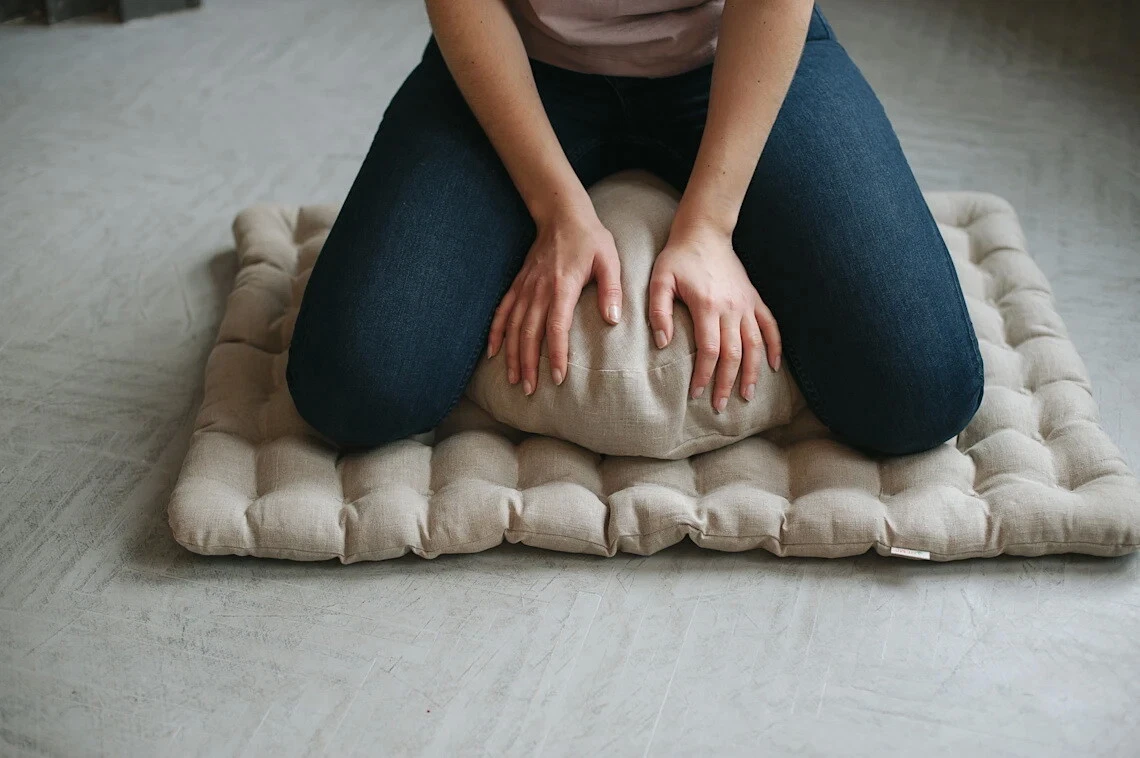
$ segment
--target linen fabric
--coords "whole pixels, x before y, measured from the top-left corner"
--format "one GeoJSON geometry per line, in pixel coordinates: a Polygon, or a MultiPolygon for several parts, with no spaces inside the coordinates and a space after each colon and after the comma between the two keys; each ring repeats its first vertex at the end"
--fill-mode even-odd
{"type": "Polygon", "coordinates": [[[1086,371],[1053,305],[1048,283],[1025,250],[1025,240],[1010,205],[990,194],[954,193],[928,196],[963,287],[984,358],[986,385],[982,407],[955,441],[916,455],[872,458],[842,443],[805,407],[784,425],[707,453],[672,461],[600,455],[569,442],[513,430],[463,399],[435,430],[365,452],[344,453],[326,442],[298,416],[285,383],[287,353],[300,297],[337,210],[332,207],[257,207],[241,213],[234,225],[240,269],[206,370],[205,396],[168,512],[174,538],[193,552],[352,562],[393,558],[411,552],[424,557],[483,550],[509,540],[548,549],[613,556],[618,551],[649,554],[688,538],[702,547],[730,551],[762,548],[781,556],[837,557],[896,548],[927,551],[932,560],[1071,552],[1108,556],[1128,553],[1140,546],[1140,484],[1102,428],[1086,371]]]}
{"type": "Polygon", "coordinates": [[[689,391],[697,347],[692,320],[683,302],[674,304],[674,338],[665,349],[656,348],[648,318],[648,284],[657,252],[664,246],[677,202],[669,185],[643,173],[631,172],[604,180],[590,190],[602,224],[613,233],[621,262],[625,318],[615,326],[604,323],[597,307],[596,285],[590,283],[577,303],[569,336],[569,367],[562,386],[549,381],[550,366],[543,341],[539,372],[541,377],[534,395],[528,396],[506,380],[505,350],[479,363],[466,394],[497,420],[515,428],[568,440],[598,453],[676,459],[714,449],[787,422],[804,406],[804,399],[785,364],[775,373],[763,364],[752,402],[740,398],[738,378],[724,413],[714,413],[708,388],[702,397],[690,400],[689,391]]]}

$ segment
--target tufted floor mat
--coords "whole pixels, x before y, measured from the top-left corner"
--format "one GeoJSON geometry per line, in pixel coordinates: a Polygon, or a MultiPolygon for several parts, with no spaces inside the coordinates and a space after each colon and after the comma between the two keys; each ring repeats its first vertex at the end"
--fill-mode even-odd
{"type": "Polygon", "coordinates": [[[350,562],[394,558],[410,551],[425,557],[488,549],[505,540],[556,550],[611,555],[620,550],[648,555],[688,537],[700,546],[729,551],[763,548],[779,555],[839,557],[868,551],[940,560],[999,555],[1080,552],[1108,557],[1140,548],[1140,485],[1100,425],[1087,374],[1053,305],[1047,281],[1029,256],[1013,210],[1002,199],[978,193],[931,194],[929,200],[954,257],[981,344],[988,379],[983,407],[958,439],[925,454],[872,460],[835,441],[808,410],[783,427],[689,459],[674,461],[599,456],[567,442],[511,431],[465,399],[434,432],[361,454],[342,455],[313,435],[296,414],[284,383],[285,353],[304,282],[336,212],[333,207],[257,207],[241,213],[234,225],[240,268],[206,373],[205,397],[188,454],[168,508],[176,541],[195,552],[350,562]]]}

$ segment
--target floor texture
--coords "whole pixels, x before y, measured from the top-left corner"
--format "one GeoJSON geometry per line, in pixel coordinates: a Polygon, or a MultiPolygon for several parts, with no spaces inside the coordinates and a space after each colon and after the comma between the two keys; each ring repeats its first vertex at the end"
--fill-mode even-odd
{"type": "MultiPolygon", "coordinates": [[[[345,566],[196,557],[172,543],[163,512],[201,394],[203,365],[234,270],[228,224],[236,210],[259,201],[340,201],[389,98],[417,57],[427,31],[417,0],[279,0],[273,3],[214,0],[201,10],[125,25],[0,26],[0,696],[0,756],[306,755],[837,755],[1140,756],[1140,560],[1067,556],[929,564],[867,556],[835,561],[776,559],[766,553],[716,554],[683,545],[649,558],[600,559],[507,547],[472,556],[345,566]]],[[[1012,200],[1094,381],[1106,428],[1135,467],[1140,463],[1140,67],[1135,51],[1140,8],[1127,0],[924,0],[824,0],[824,11],[885,102],[924,188],[989,190],[1012,200]]]]}

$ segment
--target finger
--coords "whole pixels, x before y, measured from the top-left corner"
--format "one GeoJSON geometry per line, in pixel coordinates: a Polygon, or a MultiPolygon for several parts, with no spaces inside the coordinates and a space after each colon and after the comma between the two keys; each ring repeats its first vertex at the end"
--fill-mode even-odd
{"type": "Polygon", "coordinates": [[[746,313],[743,317],[741,323],[741,337],[743,354],[740,384],[740,395],[746,401],[750,401],[754,398],[755,386],[759,378],[760,367],[764,359],[764,341],[754,313],[746,313]]]}
{"type": "Polygon", "coordinates": [[[782,341],[777,322],[772,313],[761,300],[756,309],[756,315],[757,321],[767,347],[768,363],[773,371],[778,371],[781,363],[782,349],[782,341]]]}
{"type": "Polygon", "coordinates": [[[517,297],[517,288],[513,284],[495,310],[489,333],[487,357],[490,358],[495,356],[501,348],[504,340],[507,321],[517,297]]]}
{"type": "Polygon", "coordinates": [[[700,397],[711,380],[720,351],[720,333],[719,316],[710,306],[694,310],[694,326],[697,345],[697,355],[690,390],[690,396],[695,399],[700,397]]]}
{"type": "Polygon", "coordinates": [[[664,275],[654,275],[650,282],[649,293],[649,319],[654,335],[654,342],[659,349],[668,345],[671,341],[673,334],[674,322],[673,317],[674,301],[676,296],[675,285],[675,278],[670,274],[664,275]]]}
{"type": "Polygon", "coordinates": [[[521,291],[514,303],[507,323],[505,345],[505,354],[508,382],[513,385],[518,383],[521,379],[520,368],[520,354],[519,349],[520,333],[530,301],[531,292],[528,288],[521,291]]]}
{"type": "Polygon", "coordinates": [[[720,318],[720,351],[716,374],[716,381],[713,391],[713,406],[717,413],[724,413],[741,364],[742,354],[740,327],[740,318],[735,314],[726,314],[720,318]]]}
{"type": "Polygon", "coordinates": [[[541,343],[545,330],[546,321],[550,303],[549,285],[539,284],[535,289],[520,331],[520,372],[522,379],[524,393],[529,396],[537,389],[537,375],[541,343]]]}
{"type": "Polygon", "coordinates": [[[597,281],[598,303],[601,314],[606,321],[611,324],[616,324],[620,321],[622,309],[622,291],[620,277],[620,264],[615,250],[607,253],[599,253],[595,255],[593,273],[597,281]]]}
{"type": "Polygon", "coordinates": [[[555,385],[562,385],[568,369],[568,334],[573,318],[575,306],[581,293],[581,287],[568,280],[557,280],[554,285],[553,298],[549,312],[546,328],[547,345],[552,377],[555,385]]]}

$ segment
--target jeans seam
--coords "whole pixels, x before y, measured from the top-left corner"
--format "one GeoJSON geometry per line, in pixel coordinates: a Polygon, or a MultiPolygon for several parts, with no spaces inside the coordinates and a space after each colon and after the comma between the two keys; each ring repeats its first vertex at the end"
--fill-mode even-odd
{"type": "Polygon", "coordinates": [[[596,137],[589,140],[584,147],[576,151],[571,155],[567,154],[567,160],[571,165],[585,157],[588,153],[601,147],[605,142],[604,138],[596,137]]]}
{"type": "Polygon", "coordinates": [[[628,128],[632,122],[626,99],[611,77],[607,75],[601,76],[606,82],[617,97],[625,126],[628,128]]]}
{"type": "Polygon", "coordinates": [[[623,138],[623,141],[644,145],[658,147],[666,151],[674,158],[684,164],[690,163],[683,154],[665,141],[653,136],[634,134],[623,138]]]}
{"type": "MultiPolygon", "coordinates": [[[[687,159],[684,155],[662,139],[649,135],[631,134],[622,137],[621,142],[630,145],[646,147],[652,147],[660,149],[677,162],[680,170],[684,171],[686,167],[691,175],[693,163],[687,159]]],[[[672,186],[672,182],[666,177],[662,176],[660,171],[649,169],[651,173],[672,186]]],[[[688,175],[680,177],[683,181],[681,186],[674,186],[675,191],[682,192],[688,180],[688,175]]]]}
{"type": "MultiPolygon", "coordinates": [[[[470,381],[470,377],[478,360],[484,349],[484,346],[481,341],[474,344],[476,348],[467,362],[463,372],[463,383],[453,397],[440,418],[434,421],[428,429],[423,429],[420,433],[433,430],[445,419],[458,404],[465,394],[470,381]]],[[[494,316],[493,310],[490,318],[486,319],[485,325],[481,333],[488,331],[494,316]]]]}
{"type": "Polygon", "coordinates": [[[812,17],[820,22],[825,32],[825,36],[821,38],[811,39],[806,39],[805,44],[816,42],[837,41],[834,31],[830,24],[823,15],[818,6],[814,5],[812,12],[812,17]]]}
{"type": "Polygon", "coordinates": [[[822,410],[822,398],[811,379],[805,371],[796,351],[786,344],[782,350],[793,370],[794,377],[810,408],[820,422],[832,432],[837,434],[829,419],[829,415],[822,410]]]}
{"type": "MultiPolygon", "coordinates": [[[[956,291],[957,297],[956,310],[958,318],[970,338],[971,346],[977,369],[984,372],[984,360],[981,354],[978,340],[973,322],[970,318],[964,292],[950,253],[944,242],[942,242],[939,256],[941,260],[943,268],[956,291]]],[[[930,213],[930,221],[937,239],[941,240],[941,233],[938,229],[936,221],[930,213]]],[[[929,215],[929,205],[927,211],[929,215]]]]}

